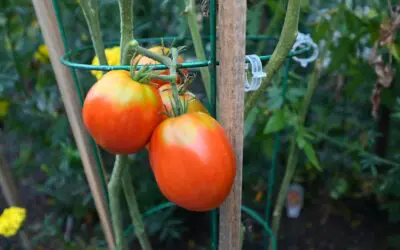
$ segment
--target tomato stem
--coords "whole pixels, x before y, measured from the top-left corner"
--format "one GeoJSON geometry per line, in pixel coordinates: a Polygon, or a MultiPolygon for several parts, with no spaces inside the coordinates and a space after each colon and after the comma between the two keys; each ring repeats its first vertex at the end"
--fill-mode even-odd
{"type": "Polygon", "coordinates": [[[89,29],[89,31],[95,52],[99,60],[100,65],[108,65],[107,61],[104,48],[104,44],[101,37],[102,37],[99,19],[99,12],[100,0],[90,0],[88,1],[79,1],[80,6],[82,10],[89,29]]]}
{"type": "Polygon", "coordinates": [[[124,45],[124,47],[121,47],[121,65],[129,65],[133,57],[133,55],[137,53],[136,49],[139,45],[137,41],[135,40],[131,40],[131,41],[124,45]]]}
{"type": "Polygon", "coordinates": [[[289,0],[288,2],[286,14],[281,34],[277,45],[273,53],[271,58],[266,66],[264,70],[267,75],[264,79],[261,86],[257,91],[251,92],[246,99],[245,108],[244,112],[246,118],[250,111],[256,103],[260,96],[262,96],[269,84],[272,80],[275,74],[280,68],[287,56],[296,40],[298,32],[298,27],[301,1],[295,0],[289,0]]]}
{"type": "MultiPolygon", "coordinates": [[[[276,238],[280,238],[278,236],[281,216],[285,200],[288,192],[289,186],[292,181],[293,177],[295,173],[298,160],[298,155],[299,151],[296,140],[297,134],[293,132],[290,144],[289,155],[285,172],[279,191],[276,204],[274,208],[273,214],[272,227],[272,231],[276,238]]],[[[303,100],[302,106],[300,112],[297,122],[297,126],[304,126],[305,121],[307,113],[308,113],[312,97],[318,84],[318,81],[320,73],[320,61],[318,60],[315,66],[310,82],[307,87],[307,92],[303,100]]],[[[270,244],[269,249],[272,250],[272,244],[270,244]]]]}
{"type": "Polygon", "coordinates": [[[123,220],[121,210],[121,202],[120,198],[121,188],[121,181],[124,169],[126,165],[127,161],[127,156],[123,155],[117,155],[116,158],[113,170],[110,181],[108,185],[108,191],[110,195],[110,210],[112,221],[114,231],[116,239],[116,245],[118,249],[126,249],[126,244],[124,236],[123,227],[123,220]]]}
{"type": "MultiPolygon", "coordinates": [[[[123,51],[123,55],[122,64],[129,65],[135,55],[139,54],[146,57],[152,58],[160,63],[165,65],[170,68],[172,66],[173,62],[168,56],[160,55],[144,48],[140,46],[136,40],[132,40],[124,47],[123,51]]],[[[147,78],[152,78],[171,82],[176,81],[177,63],[175,62],[174,70],[172,75],[167,76],[146,72],[147,78]]],[[[140,73],[144,73],[146,69],[151,69],[151,65],[144,65],[137,73],[132,75],[139,75],[140,73]]],[[[139,61],[138,59],[134,66],[133,71],[135,71],[139,61]]],[[[180,72],[184,78],[185,77],[183,73],[180,72]]]]}
{"type": "MultiPolygon", "coordinates": [[[[186,6],[184,14],[186,15],[189,28],[192,38],[196,56],[201,62],[207,60],[203,44],[201,37],[199,26],[197,20],[196,5],[194,0],[185,0],[186,6]]],[[[205,67],[201,67],[200,72],[202,77],[205,90],[209,101],[211,100],[211,78],[209,69],[205,67]]]]}
{"type": "Polygon", "coordinates": [[[134,189],[130,169],[126,168],[124,174],[122,178],[122,184],[126,200],[128,205],[130,216],[132,220],[132,223],[135,227],[135,234],[138,239],[141,246],[142,250],[151,250],[152,248],[150,242],[146,233],[144,225],[139,208],[134,189]]]}
{"type": "Polygon", "coordinates": [[[171,81],[172,90],[172,94],[174,102],[170,102],[172,107],[174,111],[175,110],[174,114],[175,116],[179,116],[185,113],[186,113],[185,104],[181,102],[180,98],[179,97],[179,91],[176,84],[176,68],[178,56],[178,50],[175,48],[171,48],[170,50],[172,58],[172,62],[169,66],[170,74],[170,76],[175,78],[175,80],[171,81]]]}
{"type": "MultiPolygon", "coordinates": [[[[120,13],[120,31],[121,35],[120,42],[120,46],[121,50],[126,47],[129,42],[134,38],[133,35],[133,15],[134,17],[133,10],[133,0],[118,0],[120,13]]],[[[121,53],[120,63],[121,65],[125,65],[129,63],[131,61],[125,61],[125,53],[121,53]]]]}

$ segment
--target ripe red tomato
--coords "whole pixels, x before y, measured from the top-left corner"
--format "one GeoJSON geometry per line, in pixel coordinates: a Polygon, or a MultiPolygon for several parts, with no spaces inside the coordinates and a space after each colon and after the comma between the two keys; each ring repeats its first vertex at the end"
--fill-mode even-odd
{"type": "Polygon", "coordinates": [[[129,154],[137,152],[145,146],[150,139],[152,133],[155,128],[162,120],[162,101],[157,89],[147,84],[142,84],[133,80],[128,71],[119,71],[115,70],[107,73],[91,87],[85,99],[82,112],[84,123],[89,133],[99,145],[108,151],[115,154],[129,154]]]}
{"type": "Polygon", "coordinates": [[[234,153],[223,128],[213,117],[201,112],[189,113],[177,117],[165,119],[154,131],[150,142],[149,151],[149,156],[152,170],[155,176],[156,181],[161,191],[167,199],[181,207],[191,211],[208,211],[220,206],[229,194],[233,184],[236,171],[236,162],[234,153]]]}
{"type": "MultiPolygon", "coordinates": [[[[179,96],[182,104],[186,101],[188,108],[187,113],[202,112],[208,114],[209,114],[208,111],[200,101],[201,100],[197,99],[195,95],[189,91],[184,91],[186,92],[180,95],[179,96]]],[[[172,87],[170,84],[165,84],[159,88],[159,92],[164,106],[164,111],[172,112],[171,111],[172,109],[171,100],[173,100],[172,87]]],[[[164,119],[165,119],[169,116],[165,115],[164,115],[164,119]]]]}
{"type": "MultiPolygon", "coordinates": [[[[159,64],[159,62],[151,58],[139,55],[140,56],[135,57],[132,63],[135,64],[139,59],[138,65],[155,64],[159,64]]],[[[156,46],[148,49],[150,51],[157,54],[161,55],[165,55],[169,52],[169,48],[164,47],[160,46],[156,46]]],[[[165,84],[167,84],[170,82],[156,79],[152,79],[151,82],[157,84],[158,86],[159,87],[165,84]]],[[[158,74],[163,75],[169,75],[169,69],[167,69],[162,71],[158,74]]],[[[183,63],[185,60],[180,56],[178,56],[178,63],[183,63]]],[[[177,79],[177,83],[178,85],[180,81],[180,77],[178,75],[177,79]]],[[[183,74],[187,74],[187,70],[183,69],[182,70],[183,74]]]]}

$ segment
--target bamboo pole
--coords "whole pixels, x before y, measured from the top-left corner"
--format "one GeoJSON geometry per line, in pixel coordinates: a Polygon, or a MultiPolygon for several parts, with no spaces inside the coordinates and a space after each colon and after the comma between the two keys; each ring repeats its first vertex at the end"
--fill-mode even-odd
{"type": "Polygon", "coordinates": [[[51,62],[54,70],[58,85],[64,104],[67,115],[83,164],[85,172],[94,200],[109,249],[115,249],[115,242],[109,213],[103,190],[101,184],[99,174],[96,169],[96,164],[95,157],[90,148],[90,140],[84,127],[81,115],[81,108],[77,94],[73,84],[72,74],[68,68],[61,64],[60,59],[65,52],[62,42],[60,32],[58,28],[52,1],[36,0],[32,0],[41,29],[44,40],[48,48],[51,62]]]}
{"type": "Polygon", "coordinates": [[[21,200],[18,194],[18,190],[11,172],[5,159],[2,152],[2,148],[0,146],[0,186],[7,203],[10,206],[17,206],[21,205],[21,200]]]}
{"type": "Polygon", "coordinates": [[[241,246],[241,212],[242,190],[242,173],[243,151],[243,135],[244,111],[245,51],[246,15],[246,0],[219,0],[218,21],[219,39],[218,37],[219,59],[220,63],[219,70],[219,79],[217,92],[218,102],[218,119],[226,131],[234,149],[236,156],[237,171],[234,186],[229,196],[220,208],[219,247],[220,250],[240,250],[241,246]]]}

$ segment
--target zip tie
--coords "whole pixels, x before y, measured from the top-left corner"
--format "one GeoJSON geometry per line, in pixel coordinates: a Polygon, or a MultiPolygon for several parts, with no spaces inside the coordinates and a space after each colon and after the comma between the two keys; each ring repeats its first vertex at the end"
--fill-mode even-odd
{"type": "Polygon", "coordinates": [[[247,76],[247,72],[249,65],[248,63],[245,64],[246,74],[244,88],[245,92],[253,91],[257,90],[260,86],[262,82],[262,78],[266,76],[266,73],[261,70],[263,70],[261,61],[259,57],[257,55],[253,54],[254,55],[246,55],[246,59],[250,61],[252,73],[250,84],[247,76]]]}
{"type": "Polygon", "coordinates": [[[316,60],[319,54],[319,50],[318,46],[312,39],[310,35],[311,34],[304,34],[300,32],[299,31],[297,36],[296,41],[291,50],[293,53],[299,47],[306,44],[311,46],[313,49],[313,53],[310,57],[306,58],[300,58],[296,56],[293,56],[293,60],[294,60],[300,63],[300,64],[303,68],[307,66],[310,63],[316,60]]]}

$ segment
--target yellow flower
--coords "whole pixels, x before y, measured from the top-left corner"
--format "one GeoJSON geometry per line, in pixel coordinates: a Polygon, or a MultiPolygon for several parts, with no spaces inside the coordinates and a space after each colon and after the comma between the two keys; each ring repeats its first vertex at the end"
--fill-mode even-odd
{"type": "Polygon", "coordinates": [[[37,25],[37,20],[35,19],[33,19],[31,23],[32,28],[33,27],[36,27],[37,25]]]}
{"type": "Polygon", "coordinates": [[[0,100],[0,117],[3,117],[7,115],[9,107],[9,103],[8,100],[0,100]]]}
{"type": "Polygon", "coordinates": [[[87,34],[83,33],[81,35],[81,39],[84,41],[88,41],[88,37],[87,34]]]}
{"type": "MultiPolygon", "coordinates": [[[[105,49],[105,53],[108,65],[111,66],[115,66],[119,65],[121,51],[119,46],[115,46],[115,47],[105,49]]],[[[95,79],[99,79],[102,77],[103,73],[102,71],[91,70],[91,74],[97,78],[95,79]]],[[[97,56],[95,56],[92,61],[92,65],[99,65],[99,60],[97,56]]]]}
{"type": "Polygon", "coordinates": [[[26,217],[26,209],[18,207],[12,207],[5,209],[1,215],[0,216],[0,235],[4,236],[5,237],[10,237],[15,235],[18,231],[22,225],[26,217]]]}
{"type": "Polygon", "coordinates": [[[43,44],[42,44],[37,48],[39,49],[35,52],[34,57],[37,60],[43,63],[48,63],[49,61],[49,54],[47,46],[43,44]]]}

